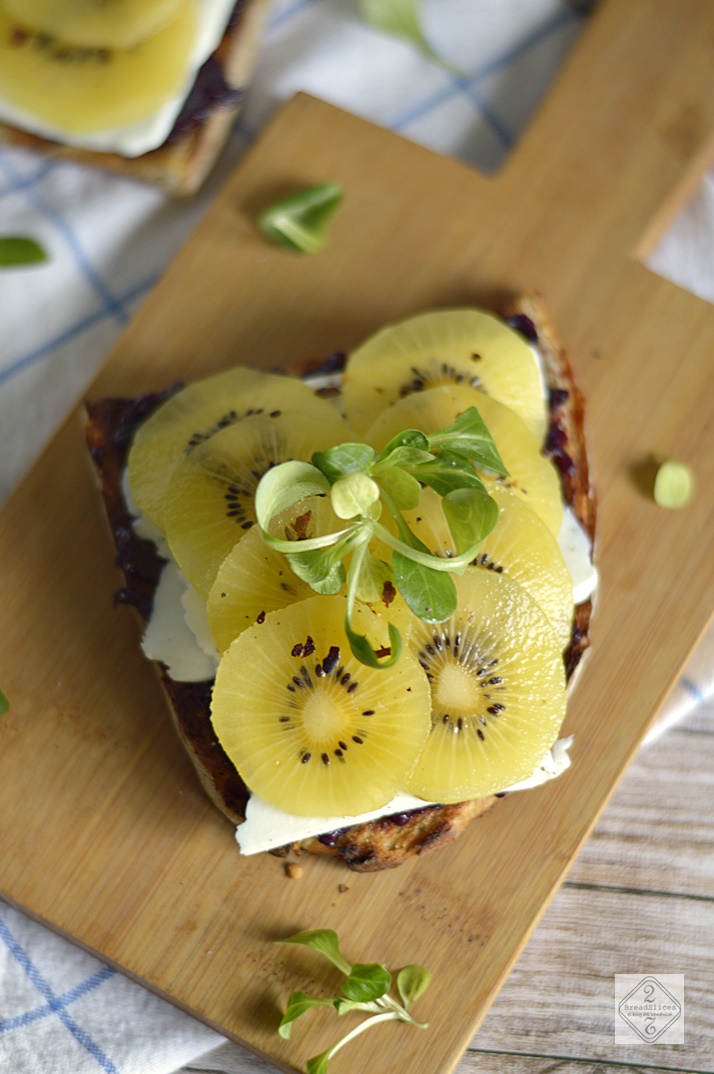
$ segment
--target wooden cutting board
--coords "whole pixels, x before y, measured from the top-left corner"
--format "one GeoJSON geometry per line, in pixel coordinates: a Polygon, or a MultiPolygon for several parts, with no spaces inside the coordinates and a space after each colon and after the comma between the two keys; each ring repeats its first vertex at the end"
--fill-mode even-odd
{"type": "Polygon", "coordinates": [[[453,847],[384,874],[357,875],[328,860],[303,859],[304,877],[290,882],[274,857],[239,858],[231,828],[205,800],[173,736],[153,671],[138,654],[136,624],[127,610],[112,610],[112,592],[118,582],[84,453],[78,415],[73,413],[0,518],[1,678],[13,707],[0,723],[0,889],[4,898],[286,1070],[301,1065],[335,1038],[334,1018],[317,1013],[284,1042],[275,1033],[279,1007],[295,985],[313,992],[336,984],[317,956],[270,943],[304,927],[335,927],[352,960],[427,964],[435,979],[417,1011],[432,1024],[426,1033],[384,1026],[339,1055],[333,1068],[440,1074],[452,1069],[589,831],[710,616],[714,586],[712,534],[714,310],[645,270],[640,259],[695,184],[714,148],[714,7],[705,0],[611,0],[599,8],[547,102],[499,177],[489,180],[318,101],[300,95],[280,111],[118,344],[90,394],[133,394],[240,362],[279,367],[351,347],[383,323],[428,307],[485,302],[495,293],[540,290],[568,349],[588,401],[588,433],[599,498],[599,563],[602,576],[590,658],[574,691],[565,730],[576,734],[572,770],[553,784],[505,800],[453,847]],[[287,191],[326,181],[342,183],[346,197],[324,253],[305,259],[265,244],[254,227],[255,211],[287,191]],[[682,513],[656,508],[642,481],[652,454],[674,455],[694,465],[700,491],[682,513]]]}

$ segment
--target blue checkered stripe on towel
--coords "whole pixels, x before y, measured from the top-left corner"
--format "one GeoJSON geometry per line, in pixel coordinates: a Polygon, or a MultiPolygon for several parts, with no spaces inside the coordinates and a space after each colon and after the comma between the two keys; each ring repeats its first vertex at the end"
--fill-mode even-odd
{"type": "Polygon", "coordinates": [[[0,905],[0,1070],[5,1074],[129,1074],[140,1071],[170,1071],[223,1041],[220,1036],[80,950],[9,907],[0,905]]]}
{"type": "Polygon", "coordinates": [[[49,939],[43,934],[34,938],[32,924],[8,908],[1,908],[0,916],[0,1057],[12,1058],[12,1070],[22,1069],[24,1052],[26,1061],[34,1056],[37,1061],[55,1037],[60,1022],[66,1032],[61,1035],[64,1055],[67,1061],[74,1050],[81,1061],[83,1052],[93,1061],[94,1068],[112,1074],[118,1074],[117,1068],[97,1041],[92,1037],[83,1024],[84,1000],[102,988],[117,972],[53,937],[49,939]],[[11,1046],[9,1036],[15,1036],[11,1046]],[[32,1034],[22,1032],[31,1029],[32,1034]]]}

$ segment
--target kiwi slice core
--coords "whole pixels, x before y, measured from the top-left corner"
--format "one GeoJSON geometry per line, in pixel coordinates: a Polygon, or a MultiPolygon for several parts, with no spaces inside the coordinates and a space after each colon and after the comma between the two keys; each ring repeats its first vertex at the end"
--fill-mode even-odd
{"type": "MultiPolygon", "coordinates": [[[[393,669],[369,668],[352,657],[344,630],[345,598],[316,596],[267,615],[264,621],[245,630],[230,646],[219,667],[212,699],[212,721],[220,742],[251,790],[287,813],[311,816],[353,816],[385,805],[402,786],[429,733],[429,686],[416,658],[404,651],[393,669]]],[[[365,606],[356,608],[352,624],[377,644],[383,643],[387,627],[365,606]]]]}
{"type": "Polygon", "coordinates": [[[457,613],[441,625],[416,623],[408,644],[425,672],[431,688],[431,734],[405,786],[409,792],[428,800],[449,803],[486,797],[530,776],[555,740],[565,714],[565,677],[558,639],[539,605],[518,585],[504,575],[472,569],[456,580],[459,602],[457,613]]]}

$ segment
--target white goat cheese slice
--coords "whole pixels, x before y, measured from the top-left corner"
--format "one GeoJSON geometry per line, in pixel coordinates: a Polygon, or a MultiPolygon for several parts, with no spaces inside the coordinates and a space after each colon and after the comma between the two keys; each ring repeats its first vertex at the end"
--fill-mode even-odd
{"type": "MultiPolygon", "coordinates": [[[[384,807],[352,817],[346,816],[321,817],[299,816],[284,812],[252,793],[247,805],[245,822],[236,828],[236,838],[242,854],[246,856],[270,850],[311,837],[394,814],[402,813],[434,804],[400,792],[384,807]]],[[[557,740],[532,776],[508,788],[504,788],[504,792],[525,790],[542,784],[558,776],[569,767],[571,762],[568,752],[573,740],[572,736],[557,740]]]]}
{"type": "Polygon", "coordinates": [[[174,561],[168,561],[163,569],[154,597],[153,609],[142,640],[142,649],[148,659],[164,663],[172,680],[187,682],[199,682],[214,679],[217,662],[207,654],[197,640],[183,613],[182,600],[186,592],[187,582],[174,561]]]}
{"type": "Polygon", "coordinates": [[[598,580],[598,574],[593,562],[592,548],[590,540],[571,508],[564,505],[563,516],[558,541],[564,559],[573,581],[573,598],[576,605],[583,603],[592,595],[596,588],[598,580]]]}

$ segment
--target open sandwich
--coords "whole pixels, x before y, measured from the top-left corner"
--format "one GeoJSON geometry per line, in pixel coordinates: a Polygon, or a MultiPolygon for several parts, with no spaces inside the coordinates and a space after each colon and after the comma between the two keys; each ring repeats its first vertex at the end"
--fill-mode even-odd
{"type": "Polygon", "coordinates": [[[101,399],[87,404],[86,436],[125,582],[115,601],[133,606],[145,624],[144,651],[155,661],[177,731],[211,800],[234,825],[244,854],[263,849],[340,856],[352,870],[384,869],[452,841],[503,794],[542,782],[568,765],[559,732],[565,714],[566,686],[589,643],[596,513],[583,429],[583,403],[569,363],[536,299],[525,296],[495,311],[451,310],[426,313],[385,329],[348,355],[288,378],[238,368],[191,385],[133,399],[101,399]],[[183,672],[156,636],[170,586],[179,592],[178,615],[194,625],[196,660],[183,672]],[[579,547],[576,566],[566,545],[579,547]]]}

